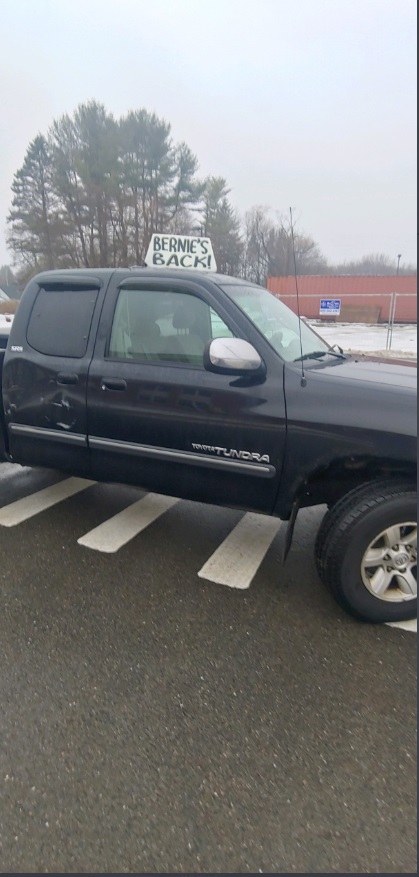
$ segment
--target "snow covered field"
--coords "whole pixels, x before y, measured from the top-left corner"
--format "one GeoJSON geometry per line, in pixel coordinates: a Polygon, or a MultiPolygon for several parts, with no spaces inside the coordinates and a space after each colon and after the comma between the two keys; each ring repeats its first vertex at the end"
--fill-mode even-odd
{"type": "Polygon", "coordinates": [[[319,320],[307,320],[314,330],[330,344],[337,344],[345,351],[376,353],[395,358],[417,359],[417,326],[413,324],[394,324],[390,349],[386,351],[387,331],[387,325],[379,325],[344,323],[326,323],[319,320]]]}
{"type": "Polygon", "coordinates": [[[4,332],[4,330],[9,331],[11,325],[12,319],[8,316],[1,314],[0,315],[0,330],[4,332]]]}

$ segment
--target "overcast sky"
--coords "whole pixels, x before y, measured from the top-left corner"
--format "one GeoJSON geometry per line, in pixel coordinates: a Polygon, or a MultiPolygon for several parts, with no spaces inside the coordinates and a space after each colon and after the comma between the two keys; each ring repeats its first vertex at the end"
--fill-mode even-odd
{"type": "Polygon", "coordinates": [[[225,176],[231,189],[231,201],[240,214],[257,204],[285,213],[292,207],[300,230],[312,235],[331,263],[379,252],[416,264],[416,0],[263,0],[15,0],[0,0],[0,264],[13,262],[5,244],[6,218],[10,206],[13,175],[21,167],[28,145],[38,132],[46,134],[53,120],[64,113],[73,113],[79,103],[95,98],[117,117],[132,109],[144,108],[171,122],[174,142],[185,141],[198,157],[200,175],[225,176]]]}

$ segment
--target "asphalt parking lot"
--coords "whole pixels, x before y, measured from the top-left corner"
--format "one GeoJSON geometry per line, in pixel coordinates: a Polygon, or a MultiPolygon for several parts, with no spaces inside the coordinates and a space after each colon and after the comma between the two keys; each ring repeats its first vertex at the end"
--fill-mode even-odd
{"type": "MultiPolygon", "coordinates": [[[[237,534],[246,530],[243,513],[185,502],[170,504],[117,550],[108,543],[116,527],[96,529],[146,496],[133,488],[93,484],[11,525],[0,525],[0,578],[2,601],[0,620],[1,683],[0,740],[0,859],[3,872],[120,872],[413,873],[416,869],[416,637],[414,631],[358,623],[342,612],[318,581],[312,556],[313,541],[323,510],[310,508],[299,515],[293,547],[284,569],[281,560],[282,527],[266,537],[267,547],[254,570],[243,546],[237,561],[251,578],[245,590],[233,582],[237,564],[224,562],[230,586],[209,580],[213,569],[222,567],[219,547],[237,545],[237,534]]],[[[54,473],[0,466],[0,504],[5,510],[63,481],[54,473]]]]}

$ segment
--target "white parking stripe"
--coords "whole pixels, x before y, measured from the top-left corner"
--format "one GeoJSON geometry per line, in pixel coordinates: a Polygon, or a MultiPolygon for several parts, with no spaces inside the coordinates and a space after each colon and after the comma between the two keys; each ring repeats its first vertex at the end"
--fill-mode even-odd
{"type": "Polygon", "coordinates": [[[86,547],[106,553],[112,553],[117,551],[124,545],[142,531],[180,500],[176,498],[150,493],[140,500],[134,503],[116,515],[78,539],[78,543],[86,547]]]}
{"type": "MultiPolygon", "coordinates": [[[[239,589],[248,589],[254,577],[281,525],[280,520],[252,513],[247,513],[197,574],[201,577],[218,584],[239,589]]],[[[78,539],[79,544],[106,553],[114,553],[177,503],[179,499],[151,493],[78,539]]],[[[69,478],[22,499],[0,508],[0,526],[13,527],[97,483],[79,478],[69,478]]],[[[0,463],[0,480],[29,469],[18,464],[0,463]]],[[[386,622],[389,626],[417,633],[417,619],[398,622],[386,622]]]]}
{"type": "Polygon", "coordinates": [[[272,542],[281,527],[281,520],[253,513],[246,513],[230,534],[204,565],[198,573],[200,577],[232,588],[243,589],[248,588],[272,542]]]}
{"type": "Polygon", "coordinates": [[[417,632],[417,618],[416,618],[405,621],[397,622],[388,622],[387,625],[390,626],[403,629],[408,631],[417,632]]]}
{"type": "Polygon", "coordinates": [[[29,471],[29,467],[23,467],[19,464],[12,464],[7,462],[5,463],[0,463],[0,480],[3,480],[16,474],[20,471],[20,472],[25,471],[29,471]]]}
{"type": "Polygon", "coordinates": [[[54,485],[39,491],[3,507],[0,511],[0,525],[7,527],[13,527],[66,499],[78,493],[95,484],[97,482],[79,478],[68,478],[54,485]]]}

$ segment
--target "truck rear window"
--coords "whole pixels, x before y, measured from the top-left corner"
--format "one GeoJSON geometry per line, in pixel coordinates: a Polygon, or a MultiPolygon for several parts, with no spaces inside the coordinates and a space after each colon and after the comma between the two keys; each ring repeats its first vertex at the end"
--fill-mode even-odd
{"type": "Polygon", "coordinates": [[[40,288],[31,313],[27,330],[27,340],[30,346],[42,354],[54,356],[81,358],[86,352],[92,317],[98,293],[98,289],[46,289],[40,288]]]}

